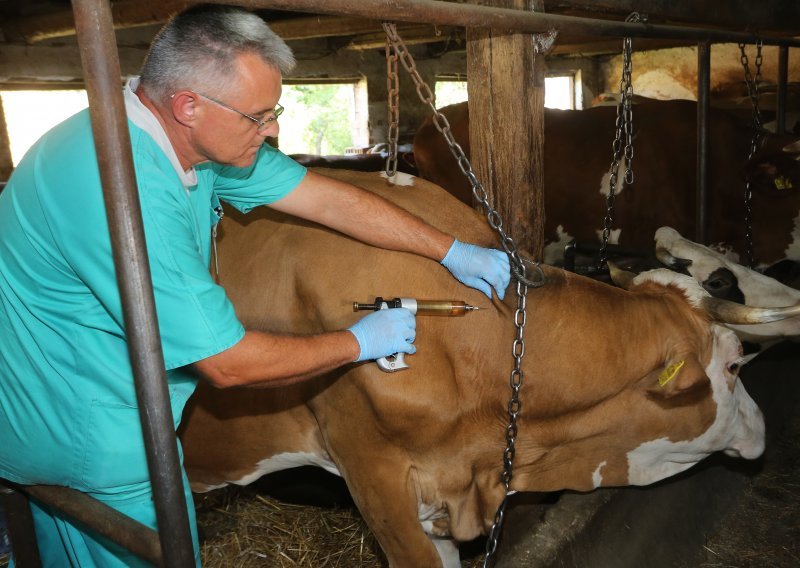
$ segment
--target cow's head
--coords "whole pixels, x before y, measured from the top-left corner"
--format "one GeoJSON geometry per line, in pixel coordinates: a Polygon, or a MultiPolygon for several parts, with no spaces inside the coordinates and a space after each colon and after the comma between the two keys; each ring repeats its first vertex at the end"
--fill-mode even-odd
{"type": "Polygon", "coordinates": [[[659,269],[628,277],[613,276],[630,290],[645,289],[653,284],[681,290],[690,306],[712,319],[706,324],[711,342],[707,347],[675,356],[663,370],[656,369],[651,375],[656,375],[655,384],[646,389],[649,396],[669,413],[673,413],[675,421],[686,420],[687,410],[696,412],[698,418],[711,407],[713,419],[706,429],[696,423],[696,437],[677,437],[673,434],[682,428],[678,422],[667,436],[647,441],[628,453],[629,484],[648,484],[684,470],[711,453],[721,450],[729,455],[751,459],[757,458],[764,450],[764,427],[763,418],[756,404],[746,392],[737,374],[743,363],[741,344],[733,332],[715,322],[726,323],[764,322],[774,318],[768,313],[743,310],[730,302],[713,298],[695,279],[664,269],[659,269]]]}
{"type": "Polygon", "coordinates": [[[730,307],[747,308],[712,298],[695,279],[664,268],[630,276],[626,284],[628,291],[611,288],[593,293],[585,303],[575,291],[579,284],[568,276],[570,310],[566,315],[563,304],[547,324],[556,331],[554,344],[564,347],[533,355],[538,358],[525,373],[536,377],[552,367],[552,375],[537,382],[528,393],[530,403],[523,402],[522,459],[519,478],[511,487],[521,490],[547,490],[564,488],[587,490],[602,486],[647,485],[683,471],[717,451],[754,460],[765,449],[763,416],[737,377],[744,357],[740,341],[732,331],[717,321],[724,318],[738,322],[768,319],[768,315],[733,311],[730,307]],[[531,433],[531,446],[525,445],[525,427],[531,433]]]}
{"type": "MultiPolygon", "coordinates": [[[[776,280],[740,264],[709,248],[685,239],[676,231],[669,227],[662,227],[655,233],[656,255],[660,261],[669,267],[686,271],[699,282],[706,291],[713,296],[749,306],[762,307],[782,307],[800,304],[800,291],[784,285],[776,280]]],[[[785,320],[755,325],[739,326],[732,326],[741,339],[759,343],[765,343],[784,337],[793,337],[800,336],[800,317],[796,316],[785,320]]]]}

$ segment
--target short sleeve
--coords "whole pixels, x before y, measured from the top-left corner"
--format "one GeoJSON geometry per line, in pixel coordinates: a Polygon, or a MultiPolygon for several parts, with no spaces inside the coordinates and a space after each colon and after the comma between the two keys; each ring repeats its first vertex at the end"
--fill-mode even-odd
{"type": "Polygon", "coordinates": [[[244,168],[208,164],[204,167],[210,168],[215,176],[213,183],[214,189],[220,199],[230,204],[241,212],[246,213],[257,206],[275,202],[291,192],[305,176],[307,169],[267,143],[263,144],[251,166],[244,168]]]}
{"type": "Polygon", "coordinates": [[[214,282],[203,254],[201,240],[205,235],[198,233],[197,222],[187,202],[183,187],[174,181],[164,178],[173,174],[156,170],[150,176],[144,166],[137,167],[152,279],[166,368],[172,369],[195,362],[223,351],[238,342],[244,334],[244,328],[235,316],[234,309],[223,288],[214,282]]]}
{"type": "MultiPolygon", "coordinates": [[[[245,333],[224,290],[214,282],[202,252],[200,227],[186,192],[168,160],[147,135],[133,127],[131,135],[144,230],[161,340],[166,368],[172,369],[192,363],[225,350],[239,341],[245,333]]],[[[122,312],[101,190],[90,138],[84,154],[65,153],[48,161],[47,172],[58,172],[59,180],[49,180],[45,194],[50,221],[65,258],[78,278],[92,293],[86,297],[86,303],[96,298],[104,308],[100,310],[88,306],[75,314],[77,324],[88,329],[112,331],[108,317],[122,327],[122,312]]],[[[48,173],[47,178],[57,175],[48,173]]]]}

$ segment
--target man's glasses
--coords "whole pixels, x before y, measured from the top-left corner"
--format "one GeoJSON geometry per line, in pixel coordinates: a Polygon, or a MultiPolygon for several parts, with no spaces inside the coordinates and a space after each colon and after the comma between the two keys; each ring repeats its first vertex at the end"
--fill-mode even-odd
{"type": "Polygon", "coordinates": [[[277,121],[278,117],[283,113],[284,109],[280,104],[276,104],[274,108],[270,111],[268,111],[269,115],[265,118],[261,119],[240,111],[219,100],[202,93],[197,92],[196,94],[222,107],[237,113],[253,122],[257,125],[257,131],[261,131],[272,122],[277,121]]]}

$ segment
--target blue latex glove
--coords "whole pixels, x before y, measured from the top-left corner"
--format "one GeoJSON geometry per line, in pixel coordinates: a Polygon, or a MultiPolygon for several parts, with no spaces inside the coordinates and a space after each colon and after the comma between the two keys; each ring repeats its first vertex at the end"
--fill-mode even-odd
{"type": "Polygon", "coordinates": [[[408,354],[416,353],[416,347],[411,343],[415,340],[416,328],[416,322],[415,317],[410,310],[403,308],[382,309],[368,315],[347,329],[354,334],[360,347],[360,354],[356,361],[371,360],[389,356],[400,352],[408,354]]]}
{"type": "Polygon", "coordinates": [[[510,266],[507,254],[499,250],[483,248],[455,240],[448,252],[441,262],[453,275],[459,281],[484,293],[491,300],[491,288],[494,288],[498,296],[502,300],[510,280],[510,266]]]}

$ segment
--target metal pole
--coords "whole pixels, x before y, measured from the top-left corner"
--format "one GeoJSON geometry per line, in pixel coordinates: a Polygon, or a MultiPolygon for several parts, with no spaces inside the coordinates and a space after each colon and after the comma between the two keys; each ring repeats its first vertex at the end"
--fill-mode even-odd
{"type": "Polygon", "coordinates": [[[20,568],[39,568],[41,564],[34,526],[32,514],[27,496],[6,486],[4,481],[0,479],[0,503],[4,509],[16,566],[20,568]]]}
{"type": "MultiPolygon", "coordinates": [[[[81,492],[67,487],[38,485],[34,486],[24,486],[9,484],[15,491],[0,486],[0,492],[7,491],[14,495],[21,501],[27,501],[26,495],[32,497],[45,504],[92,528],[96,532],[157,566],[161,565],[162,553],[158,535],[155,531],[97,500],[81,492]]],[[[15,558],[18,554],[18,547],[12,533],[12,542],[15,558]]]]}
{"type": "Polygon", "coordinates": [[[708,116],[710,108],[710,42],[704,41],[698,43],[697,103],[697,147],[696,188],[696,204],[695,241],[702,244],[706,244],[707,238],[708,210],[708,171],[709,131],[708,116]]]}
{"type": "Polygon", "coordinates": [[[129,135],[120,82],[121,74],[110,9],[109,0],[72,0],[76,30],[90,105],[90,112],[111,238],[112,248],[122,303],[128,344],[148,460],[164,563],[169,568],[195,565],[176,439],[168,394],[163,356],[160,341],[129,135]]]}
{"type": "MultiPolygon", "coordinates": [[[[551,30],[580,35],[623,37],[643,37],[722,42],[755,43],[761,40],[764,45],[800,46],[800,39],[788,37],[763,37],[748,33],[702,28],[643,24],[594,19],[502,8],[498,8],[435,0],[321,0],[217,0],[218,3],[231,4],[253,9],[272,9],[308,12],[322,14],[358,16],[363,18],[389,21],[422,22],[430,24],[482,28],[491,28],[497,30],[530,33],[543,33],[551,30]]],[[[204,3],[206,0],[190,0],[194,3],[204,3]]]]}
{"type": "Polygon", "coordinates": [[[777,121],[776,132],[782,135],[786,130],[786,102],[788,74],[788,47],[780,45],[779,50],[777,88],[776,117],[777,121]]]}

